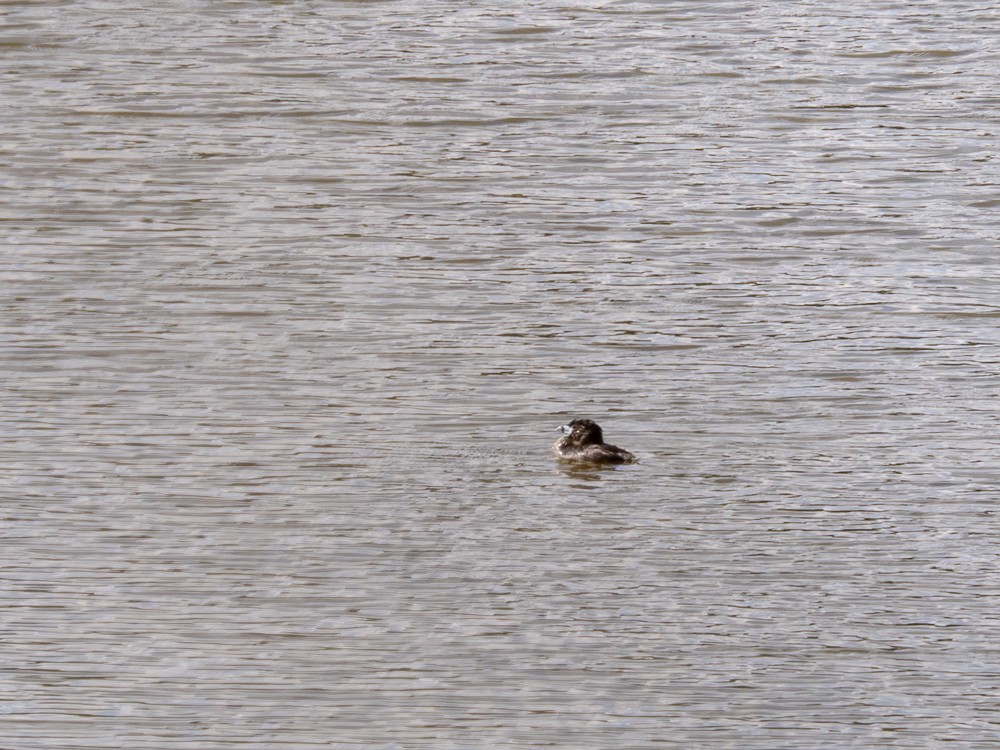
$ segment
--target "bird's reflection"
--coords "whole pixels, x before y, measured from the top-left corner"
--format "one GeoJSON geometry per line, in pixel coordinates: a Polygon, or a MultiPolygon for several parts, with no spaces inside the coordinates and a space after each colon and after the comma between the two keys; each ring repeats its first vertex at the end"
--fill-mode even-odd
{"type": "Polygon", "coordinates": [[[578,480],[595,481],[605,478],[617,471],[622,470],[618,466],[593,464],[578,462],[560,461],[556,463],[556,470],[564,475],[578,480]]]}

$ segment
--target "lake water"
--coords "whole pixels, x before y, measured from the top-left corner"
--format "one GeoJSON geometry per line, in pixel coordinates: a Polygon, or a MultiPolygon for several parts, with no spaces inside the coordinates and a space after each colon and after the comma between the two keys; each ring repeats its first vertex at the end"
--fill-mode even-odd
{"type": "Polygon", "coordinates": [[[382,2],[69,3],[4,1],[0,31],[0,344],[3,541],[0,551],[0,742],[5,750],[74,749],[661,748],[817,749],[987,747],[1000,745],[1000,433],[1000,171],[1000,7],[970,2],[382,2]],[[642,463],[605,471],[558,466],[548,454],[557,426],[587,416],[642,463]]]}

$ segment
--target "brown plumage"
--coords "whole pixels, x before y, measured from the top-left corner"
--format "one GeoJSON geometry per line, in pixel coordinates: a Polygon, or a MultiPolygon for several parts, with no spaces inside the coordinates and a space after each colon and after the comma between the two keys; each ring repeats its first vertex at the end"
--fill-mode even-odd
{"type": "Polygon", "coordinates": [[[604,464],[613,464],[636,463],[637,459],[635,455],[628,451],[613,445],[605,444],[600,426],[588,419],[576,419],[560,428],[566,434],[556,441],[552,448],[552,452],[556,457],[568,460],[604,464]]]}

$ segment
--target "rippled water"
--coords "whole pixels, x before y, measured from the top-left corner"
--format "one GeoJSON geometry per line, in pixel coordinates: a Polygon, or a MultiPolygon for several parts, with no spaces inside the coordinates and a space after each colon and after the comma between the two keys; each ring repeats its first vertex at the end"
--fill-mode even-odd
{"type": "Polygon", "coordinates": [[[997,131],[1000,126],[1000,9],[985,3],[518,2],[502,4],[389,2],[117,3],[4,2],[0,8],[0,166],[3,510],[0,719],[3,748],[804,748],[986,747],[1000,742],[997,513],[1000,328],[997,131]],[[609,440],[639,454],[640,465],[591,472],[556,466],[546,453],[559,425],[577,415],[599,420],[609,440]]]}

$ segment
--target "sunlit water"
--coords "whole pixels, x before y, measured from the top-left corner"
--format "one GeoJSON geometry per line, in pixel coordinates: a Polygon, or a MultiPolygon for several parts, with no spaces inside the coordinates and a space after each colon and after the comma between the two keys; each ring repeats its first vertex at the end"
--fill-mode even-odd
{"type": "Polygon", "coordinates": [[[505,5],[399,2],[160,4],[5,2],[0,10],[0,167],[3,505],[0,742],[6,749],[177,748],[973,748],[1000,743],[997,484],[1000,479],[997,129],[1000,125],[1000,11],[981,3],[514,2],[505,5]],[[642,463],[609,471],[559,467],[546,453],[559,425],[577,415],[595,419],[642,463]]]}

